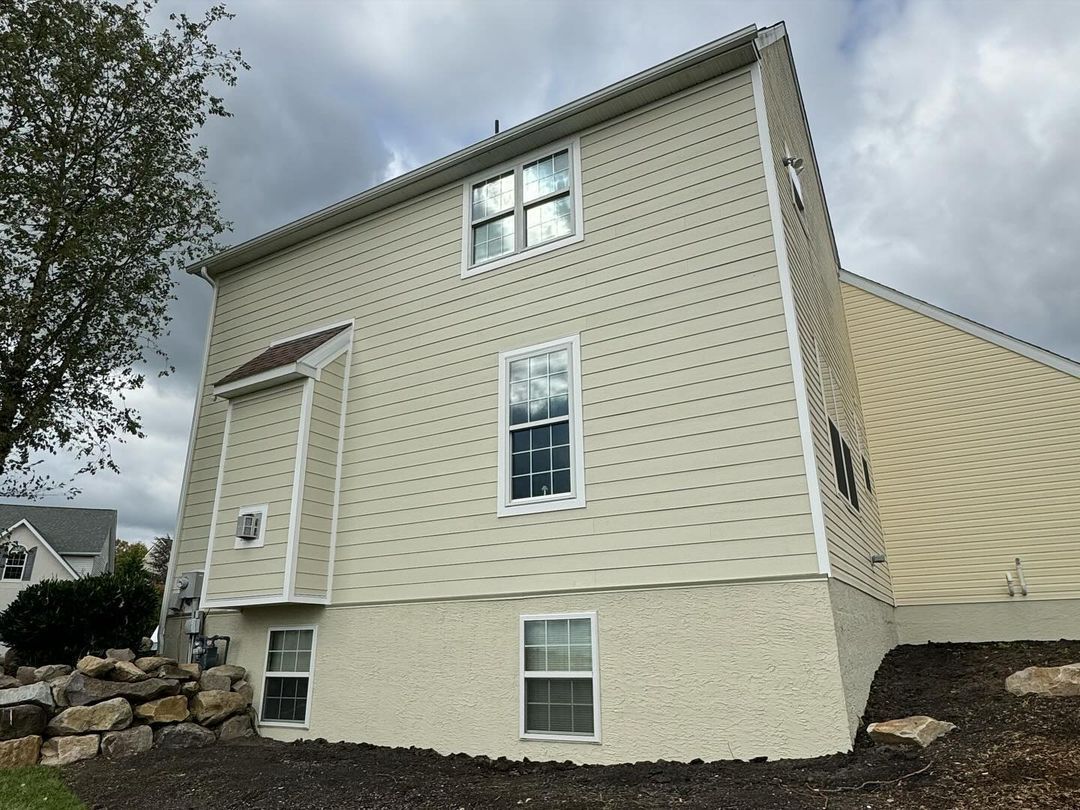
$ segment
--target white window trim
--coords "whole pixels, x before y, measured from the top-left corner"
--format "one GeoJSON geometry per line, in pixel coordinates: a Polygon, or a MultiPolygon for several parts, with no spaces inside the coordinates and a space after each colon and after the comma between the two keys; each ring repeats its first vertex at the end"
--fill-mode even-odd
{"type": "Polygon", "coordinates": [[[462,232],[461,277],[467,278],[552,251],[580,241],[584,238],[584,227],[581,178],[580,138],[576,137],[548,145],[516,159],[488,169],[467,179],[463,186],[462,201],[462,232]],[[570,192],[573,214],[572,231],[569,235],[531,247],[522,246],[507,256],[477,264],[472,262],[472,216],[471,193],[474,185],[514,169],[515,173],[515,241],[520,234],[524,238],[524,223],[517,221],[523,210],[520,169],[525,164],[557,152],[568,149],[571,166],[571,185],[570,192]]]}
{"type": "Polygon", "coordinates": [[[318,629],[316,625],[268,626],[264,651],[262,689],[258,699],[260,727],[287,728],[309,730],[314,691],[315,667],[318,629]],[[268,721],[264,720],[262,715],[266,691],[266,680],[273,677],[306,677],[308,681],[308,690],[305,715],[303,723],[281,721],[276,720],[268,721]],[[267,671],[271,633],[291,630],[301,631],[306,630],[312,630],[312,642],[309,671],[303,672],[275,672],[271,673],[267,671]]]}
{"type": "Polygon", "coordinates": [[[266,530],[266,522],[268,514],[268,504],[260,504],[258,505],[241,507],[236,514],[238,518],[241,514],[248,513],[260,513],[260,519],[257,539],[251,540],[242,539],[238,536],[234,537],[234,549],[254,549],[263,547],[266,530]]]}
{"type": "Polygon", "coordinates": [[[600,683],[598,641],[598,624],[596,611],[582,612],[520,615],[519,623],[519,735],[522,740],[535,740],[599,744],[601,740],[600,683]],[[592,657],[593,711],[593,721],[594,733],[590,736],[526,732],[526,678],[580,678],[584,676],[583,672],[546,672],[534,671],[526,675],[525,664],[525,622],[531,621],[570,619],[590,619],[592,657]]]}
{"type": "Polygon", "coordinates": [[[21,554],[21,561],[19,565],[17,577],[11,577],[7,576],[7,572],[9,564],[8,561],[9,557],[5,555],[2,566],[0,566],[0,581],[5,582],[21,582],[25,571],[26,564],[28,557],[28,552],[24,549],[21,554]]]}
{"type": "Polygon", "coordinates": [[[580,335],[574,335],[532,346],[501,352],[499,356],[498,457],[497,512],[498,517],[580,508],[586,507],[582,404],[580,335]],[[514,360],[560,347],[567,347],[570,351],[569,423],[570,427],[572,486],[570,493],[539,497],[515,502],[511,502],[509,437],[510,431],[508,402],[509,394],[509,365],[514,360]]]}

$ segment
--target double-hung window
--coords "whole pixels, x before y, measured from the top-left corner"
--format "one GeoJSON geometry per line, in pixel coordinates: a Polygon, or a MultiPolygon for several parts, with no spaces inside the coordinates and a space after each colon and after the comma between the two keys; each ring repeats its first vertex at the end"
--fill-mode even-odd
{"type": "Polygon", "coordinates": [[[0,568],[0,580],[8,581],[15,580],[22,580],[26,563],[27,555],[24,550],[18,549],[10,551],[4,556],[2,568],[0,568]]]}
{"type": "Polygon", "coordinates": [[[261,722],[265,724],[307,727],[310,714],[310,702],[314,663],[315,627],[297,627],[293,628],[272,628],[269,632],[267,660],[264,677],[261,722]]]}
{"type": "Polygon", "coordinates": [[[830,439],[832,447],[835,473],[838,490],[855,510],[859,510],[858,488],[850,445],[830,418],[829,423],[830,439]]]}
{"type": "Polygon", "coordinates": [[[600,732],[598,659],[596,613],[571,613],[521,617],[521,714],[520,733],[523,738],[599,742],[600,732]]]}
{"type": "Polygon", "coordinates": [[[580,343],[575,336],[545,344],[500,354],[499,453],[498,514],[502,516],[585,506],[584,466],[580,393],[580,343]]]}
{"type": "Polygon", "coordinates": [[[462,276],[468,276],[504,265],[519,258],[553,249],[580,239],[582,235],[579,158],[578,143],[574,141],[550,147],[515,163],[503,166],[468,181],[465,186],[465,243],[463,247],[462,276]]]}

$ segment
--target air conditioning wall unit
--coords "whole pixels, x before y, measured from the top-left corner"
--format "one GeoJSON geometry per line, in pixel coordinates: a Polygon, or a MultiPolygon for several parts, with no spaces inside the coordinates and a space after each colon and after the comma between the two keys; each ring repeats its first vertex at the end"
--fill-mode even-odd
{"type": "Polygon", "coordinates": [[[260,533],[262,516],[260,512],[251,511],[253,512],[242,512],[238,517],[236,527],[236,537],[242,540],[253,541],[258,539],[260,533]]]}

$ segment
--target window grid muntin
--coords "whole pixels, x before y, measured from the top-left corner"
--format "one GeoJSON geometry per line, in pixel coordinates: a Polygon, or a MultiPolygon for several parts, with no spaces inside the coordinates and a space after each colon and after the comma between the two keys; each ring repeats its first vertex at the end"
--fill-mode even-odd
{"type": "Polygon", "coordinates": [[[290,725],[306,725],[309,706],[314,659],[315,629],[310,627],[273,628],[269,631],[263,693],[261,722],[290,725]]]}
{"type": "MultiPolygon", "coordinates": [[[[599,672],[597,652],[597,616],[595,612],[522,616],[520,645],[521,675],[520,733],[524,737],[542,739],[594,742],[600,742],[599,685],[599,672]],[[552,639],[547,636],[547,627],[561,624],[568,626],[566,637],[584,645],[584,639],[587,634],[591,668],[587,670],[528,670],[526,663],[526,646],[536,647],[540,638],[537,633],[538,625],[543,627],[543,640],[560,644],[561,636],[552,639]],[[530,706],[533,720],[536,716],[537,707],[546,703],[538,699],[537,690],[547,688],[547,705],[568,706],[573,730],[535,728],[530,718],[530,706]],[[556,687],[564,698],[569,688],[570,702],[563,700],[551,700],[550,688],[556,682],[569,685],[556,687]],[[587,725],[583,716],[586,709],[591,709],[592,716],[587,725]],[[547,687],[531,685],[538,682],[545,682],[547,687]],[[574,706],[580,708],[576,715],[574,706]]],[[[549,707],[547,716],[549,727],[551,715],[549,707]]]]}
{"type": "Polygon", "coordinates": [[[9,552],[5,557],[3,563],[3,569],[0,573],[0,581],[21,581],[24,574],[27,556],[26,551],[17,551],[15,552],[9,552]]]}
{"type": "MultiPolygon", "coordinates": [[[[470,183],[468,198],[469,223],[468,268],[477,267],[481,265],[576,235],[580,226],[576,195],[580,193],[577,182],[575,147],[565,146],[545,154],[541,157],[518,163],[510,170],[470,183]],[[527,212],[564,196],[568,201],[569,229],[539,241],[533,242],[527,240],[527,212]],[[508,210],[512,210],[514,223],[512,228],[514,245],[513,251],[494,254],[486,251],[483,258],[478,258],[476,235],[479,226],[506,216],[508,210]],[[483,217],[476,217],[476,192],[480,188],[503,179],[512,174],[514,202],[512,209],[504,209],[494,213],[485,209],[483,217]],[[524,192],[525,170],[551,160],[553,167],[560,157],[565,168],[555,171],[552,176],[565,174],[565,188],[555,181],[553,190],[546,190],[534,197],[526,198],[524,192]]],[[[547,174],[537,180],[547,179],[547,174]]]]}
{"type": "Polygon", "coordinates": [[[506,393],[510,502],[514,503],[572,496],[574,489],[572,428],[570,418],[572,403],[572,359],[570,345],[558,345],[507,360],[508,385],[506,393]],[[520,440],[528,436],[528,449],[520,440]],[[527,471],[524,462],[527,455],[528,460],[527,471]]]}

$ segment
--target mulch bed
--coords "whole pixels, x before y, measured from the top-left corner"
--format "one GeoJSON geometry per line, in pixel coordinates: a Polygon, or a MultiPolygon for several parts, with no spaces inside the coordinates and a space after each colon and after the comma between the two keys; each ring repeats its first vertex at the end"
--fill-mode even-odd
{"type": "Polygon", "coordinates": [[[1080,642],[1026,642],[993,644],[940,644],[898,647],[888,655],[877,673],[866,715],[870,721],[922,714],[957,723],[959,729],[922,752],[893,751],[874,747],[861,729],[852,753],[810,759],[769,762],[651,763],[611,766],[575,766],[559,763],[517,762],[357,744],[316,741],[287,744],[258,739],[189,752],[156,751],[114,764],[93,760],[63,769],[64,780],[90,808],[144,810],[248,810],[255,808],[318,810],[397,808],[704,808],[849,810],[873,808],[1080,808],[1080,698],[1015,697],[1003,691],[1005,676],[1026,666],[1080,662],[1080,642]]]}

